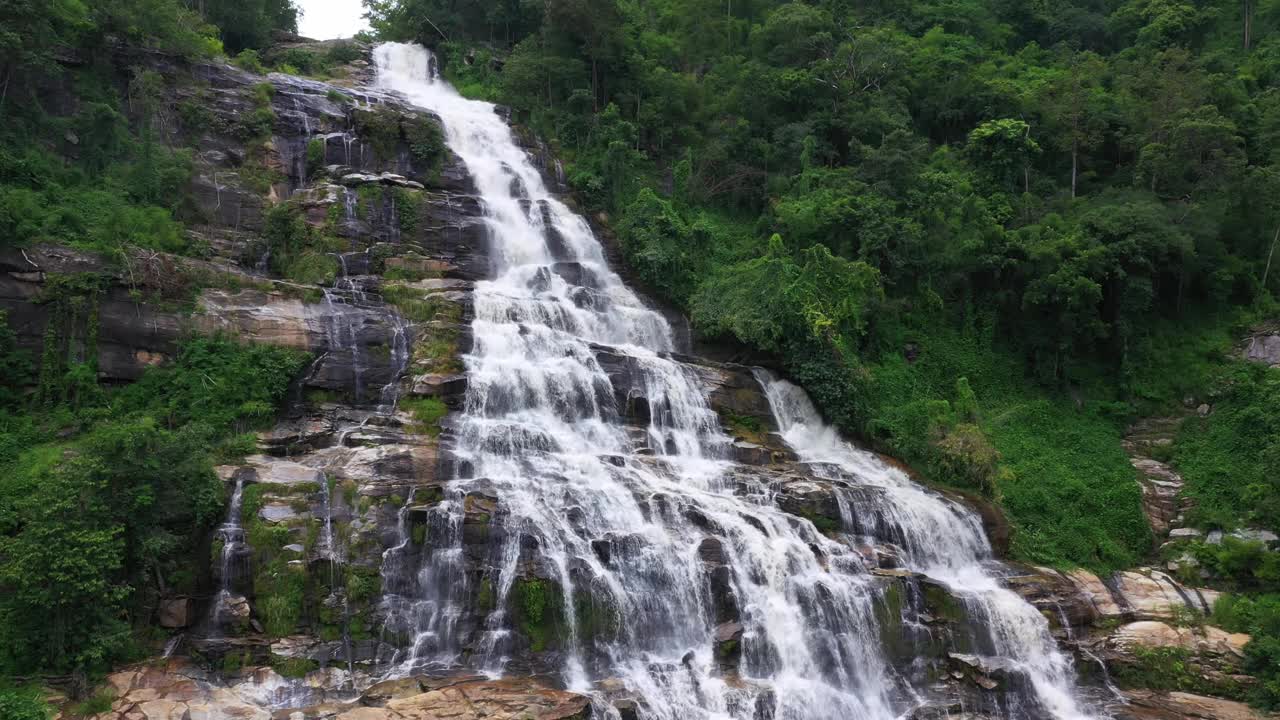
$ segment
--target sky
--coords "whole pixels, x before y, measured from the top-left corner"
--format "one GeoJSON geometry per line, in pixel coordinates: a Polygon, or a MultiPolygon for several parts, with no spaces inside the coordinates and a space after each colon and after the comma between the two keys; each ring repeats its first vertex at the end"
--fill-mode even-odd
{"type": "Polygon", "coordinates": [[[299,33],[303,36],[318,40],[338,38],[349,38],[359,31],[367,28],[367,23],[362,17],[364,10],[361,0],[297,0],[297,4],[303,13],[299,23],[299,33]]]}

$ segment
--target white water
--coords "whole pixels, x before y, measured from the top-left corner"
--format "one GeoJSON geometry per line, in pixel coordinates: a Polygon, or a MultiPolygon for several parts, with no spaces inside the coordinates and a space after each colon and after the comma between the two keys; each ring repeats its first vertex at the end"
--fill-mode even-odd
{"type": "MultiPolygon", "coordinates": [[[[435,75],[431,54],[416,45],[386,44],[375,50],[380,85],[441,116],[448,143],[474,178],[489,230],[492,279],[475,284],[474,348],[465,358],[469,384],[453,450],[459,470],[443,501],[428,510],[427,542],[415,569],[404,568],[411,546],[402,511],[399,544],[384,557],[387,629],[412,641],[391,662],[393,675],[466,665],[500,675],[516,653],[513,611],[520,604],[519,585],[535,575],[555,590],[559,668],[568,686],[584,690],[600,679],[618,677],[641,699],[641,717],[663,719],[892,720],[912,704],[915,693],[882,657],[876,617],[883,582],[868,573],[860,553],[819,533],[811,523],[779,511],[763,483],[735,477],[724,453],[728,442],[698,378],[663,354],[673,348],[671,328],[661,315],[646,307],[609,268],[588,224],[555,199],[492,105],[464,99],[435,75]],[[630,433],[619,417],[611,380],[596,355],[598,345],[618,356],[653,411],[648,428],[630,433]],[[486,575],[477,583],[462,538],[469,493],[497,496],[486,575]],[[740,676],[725,676],[713,654],[717,626],[734,617],[742,624],[740,676]],[[715,569],[701,558],[700,547],[708,540],[717,541],[725,564],[715,569]],[[468,619],[482,593],[493,609],[481,622],[468,619]],[[731,599],[732,612],[716,606],[715,581],[731,599]]],[[[1062,720],[1083,717],[1070,698],[1069,665],[1053,647],[1042,618],[981,568],[991,552],[973,516],[904,481],[894,484],[883,525],[895,525],[910,563],[950,586],[988,617],[997,654],[1015,660],[1034,680],[1038,702],[1062,720]]],[[[842,477],[886,474],[809,417],[797,419],[789,393],[777,410],[797,451],[842,477]]]]}
{"type": "Polygon", "coordinates": [[[991,654],[1010,664],[1030,680],[1036,701],[1053,717],[1067,719],[1090,717],[1078,704],[1072,691],[1074,672],[1070,660],[1058,650],[1045,617],[1014,592],[1002,586],[991,570],[993,555],[978,518],[972,512],[912,482],[906,474],[842,440],[831,426],[826,425],[806,394],[795,385],[758,370],[783,437],[818,477],[850,481],[864,488],[875,488],[878,501],[870,514],[874,519],[845,517],[845,526],[873,525],[878,537],[893,538],[902,549],[904,567],[945,584],[988,629],[991,654]]]}
{"type": "Polygon", "coordinates": [[[237,477],[229,504],[227,519],[217,530],[216,537],[222,544],[220,560],[219,590],[210,607],[208,620],[210,636],[217,636],[222,632],[227,621],[228,605],[236,596],[234,590],[236,583],[241,577],[243,569],[241,555],[244,549],[245,535],[241,519],[243,503],[244,481],[243,477],[237,477]]]}

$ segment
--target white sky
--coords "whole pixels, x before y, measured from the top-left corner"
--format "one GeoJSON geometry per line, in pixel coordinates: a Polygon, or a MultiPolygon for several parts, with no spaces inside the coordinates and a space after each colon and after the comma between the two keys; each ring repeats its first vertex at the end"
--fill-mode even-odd
{"type": "Polygon", "coordinates": [[[302,12],[299,22],[299,33],[303,36],[319,40],[338,38],[349,38],[359,31],[367,28],[367,23],[362,17],[364,10],[361,0],[298,0],[297,4],[302,12]]]}

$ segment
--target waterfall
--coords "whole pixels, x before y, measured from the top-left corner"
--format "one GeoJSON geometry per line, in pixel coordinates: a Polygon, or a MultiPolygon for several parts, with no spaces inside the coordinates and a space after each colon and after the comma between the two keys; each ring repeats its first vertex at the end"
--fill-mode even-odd
{"type": "MultiPolygon", "coordinates": [[[[596,692],[604,680],[619,681],[637,700],[639,717],[661,720],[894,720],[919,703],[919,690],[892,666],[881,649],[879,613],[884,612],[884,578],[872,574],[855,544],[820,533],[813,523],[778,509],[774,487],[736,471],[704,381],[670,356],[674,343],[669,322],[639,299],[610,268],[587,222],[555,198],[492,104],[464,99],[435,73],[432,55],[417,45],[383,44],[374,51],[379,85],[440,116],[449,148],[467,165],[482,203],[490,246],[490,279],[475,283],[472,350],[463,357],[468,378],[464,407],[451,428],[454,473],[440,502],[421,509],[425,540],[414,544],[405,520],[412,498],[401,512],[397,545],[384,555],[384,610],[388,635],[408,640],[390,663],[390,676],[466,668],[502,675],[518,652],[518,613],[535,595],[540,615],[557,618],[555,665],[567,687],[596,692]],[[628,428],[598,355],[603,349],[624,363],[650,406],[646,427],[628,428]],[[462,526],[475,496],[495,497],[486,559],[469,558],[462,526]],[[736,670],[726,671],[718,652],[741,653],[736,670]]],[[[991,552],[974,515],[912,484],[839,441],[798,393],[769,378],[769,395],[790,443],[814,468],[843,483],[884,480],[886,507],[866,525],[898,539],[911,566],[951,587],[991,630],[989,653],[1016,663],[1036,686],[1025,709],[1011,708],[1009,718],[1086,718],[1073,704],[1069,664],[1053,646],[1042,617],[985,570],[991,552]]],[[[857,496],[843,498],[852,524],[864,511],[857,496]]]]}
{"type": "MultiPolygon", "coordinates": [[[[1002,586],[991,568],[995,560],[976,514],[912,482],[906,474],[842,440],[833,428],[826,425],[803,390],[764,371],[756,371],[785,439],[817,476],[877,489],[876,502],[857,517],[849,513],[843,520],[847,529],[874,524],[877,537],[892,537],[903,550],[903,563],[907,568],[945,584],[988,631],[986,649],[1029,679],[1033,692],[1032,702],[1057,718],[1085,718],[1072,693],[1073,670],[1069,659],[1058,650],[1045,617],[1014,592],[1002,586]]],[[[1023,717],[1035,717],[1036,707],[1022,709],[1023,717]]],[[[846,500],[841,509],[850,509],[851,503],[846,500]]]]}
{"type": "Polygon", "coordinates": [[[215,636],[224,629],[228,621],[229,606],[236,597],[235,592],[236,582],[241,579],[242,569],[241,553],[245,550],[245,534],[241,519],[243,503],[244,477],[237,474],[226,520],[218,529],[215,538],[221,543],[220,560],[219,589],[209,611],[208,623],[210,636],[215,636]]]}

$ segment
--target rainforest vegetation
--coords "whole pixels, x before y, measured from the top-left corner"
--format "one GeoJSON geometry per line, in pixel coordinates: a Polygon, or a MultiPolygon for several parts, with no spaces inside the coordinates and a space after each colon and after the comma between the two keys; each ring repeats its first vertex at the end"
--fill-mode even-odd
{"type": "MultiPolygon", "coordinates": [[[[1001,505],[1014,525],[1014,559],[1106,571],[1138,565],[1153,544],[1121,436],[1130,421],[1210,402],[1213,414],[1187,419],[1170,454],[1198,504],[1192,521],[1203,529],[1280,528],[1280,372],[1238,361],[1242,333],[1277,315],[1280,270],[1280,0],[809,0],[366,0],[375,34],[383,39],[423,42],[441,55],[446,76],[466,94],[504,104],[562,158],[577,201],[617,234],[630,274],[689,315],[701,337],[742,342],[801,382],[839,427],[916,468],[925,480],[979,491],[1001,505]]],[[[70,276],[53,282],[47,298],[79,332],[51,339],[42,358],[23,352],[0,322],[0,674],[94,672],[134,656],[157,574],[176,583],[224,506],[212,463],[246,450],[245,434],[274,411],[303,358],[222,339],[192,338],[175,360],[125,389],[99,386],[93,364],[95,277],[70,276]]],[[[288,0],[0,0],[0,248],[63,242],[121,262],[136,248],[187,255],[203,252],[185,232],[190,151],[160,142],[145,110],[163,79],[141,68],[122,77],[111,49],[125,47],[193,58],[233,57],[242,68],[263,71],[274,30],[296,30],[297,11],[288,0]],[[61,114],[49,88],[74,93],[81,111],[61,114]]],[[[1280,704],[1280,566],[1253,543],[1200,549],[1234,594],[1218,609],[1222,626],[1256,633],[1248,662],[1261,679],[1257,702],[1280,704]]],[[[0,716],[43,717],[32,694],[0,689],[0,716]]],[[[279,68],[318,74],[342,58],[281,57],[279,68]]]]}
{"type": "MultiPolygon", "coordinates": [[[[1250,526],[1280,531],[1280,404],[1275,403],[1276,370],[1244,366],[1237,345],[1250,326],[1275,315],[1280,278],[1275,252],[1280,233],[1280,5],[1269,0],[921,0],[602,0],[367,0],[374,28],[383,38],[421,42],[435,48],[446,76],[465,94],[503,104],[557,151],[579,200],[615,230],[631,271],[653,291],[686,311],[703,338],[729,337],[772,356],[816,398],[830,421],[917,468],[930,481],[979,490],[1000,502],[1014,526],[1013,556],[1031,562],[1111,570],[1133,565],[1149,554],[1152,540],[1121,439],[1129,422],[1148,415],[1190,414],[1184,404],[1213,403],[1214,415],[1186,421],[1173,454],[1197,506],[1191,522],[1207,530],[1250,526]]],[[[1276,556],[1248,543],[1207,552],[1241,592],[1280,589],[1276,556]]],[[[1267,677],[1258,697],[1280,703],[1273,640],[1253,642],[1251,662],[1267,677]]],[[[1274,601],[1258,601],[1231,624],[1275,638],[1274,601]]]]}
{"type": "MultiPolygon", "coordinates": [[[[247,346],[228,338],[190,338],[170,364],[147,371],[138,382],[120,388],[98,383],[98,311],[107,283],[102,273],[50,276],[37,302],[50,308],[53,317],[40,354],[22,349],[0,310],[0,717],[27,720],[47,717],[39,692],[5,689],[3,679],[93,674],[149,653],[147,630],[160,592],[194,592],[209,531],[225,513],[226,498],[213,466],[254,449],[252,430],[270,419],[307,358],[298,352],[267,346],[247,346]]],[[[193,255],[200,252],[184,231],[190,151],[161,144],[150,121],[163,79],[155,72],[117,68],[114,48],[200,58],[267,44],[272,29],[292,30],[297,17],[290,3],[203,0],[200,12],[172,0],[1,0],[0,13],[0,249],[55,242],[97,252],[117,267],[139,249],[193,255]],[[74,97],[79,111],[68,115],[57,98],[74,97]]]]}
{"type": "MultiPolygon", "coordinates": [[[[1268,1],[1076,0],[1068,2],[815,0],[811,2],[631,0],[583,1],[369,0],[372,23],[382,37],[431,44],[443,58],[444,73],[465,93],[506,104],[566,160],[567,178],[589,210],[607,215],[635,275],[687,312],[704,337],[731,337],[776,357],[841,427],[912,463],[933,481],[980,489],[1003,502],[1018,528],[1014,554],[1028,560],[1112,569],[1133,564],[1151,544],[1119,439],[1126,421],[1206,397],[1230,366],[1236,334],[1273,309],[1280,273],[1270,265],[1280,223],[1280,156],[1273,151],[1280,122],[1280,4],[1268,1]]],[[[1280,492],[1280,473],[1257,470],[1224,494],[1203,493],[1201,521],[1211,527],[1280,525],[1280,514],[1264,505],[1239,518],[1237,499],[1280,492]]],[[[1244,463],[1259,461],[1254,448],[1230,453],[1244,463]]]]}

